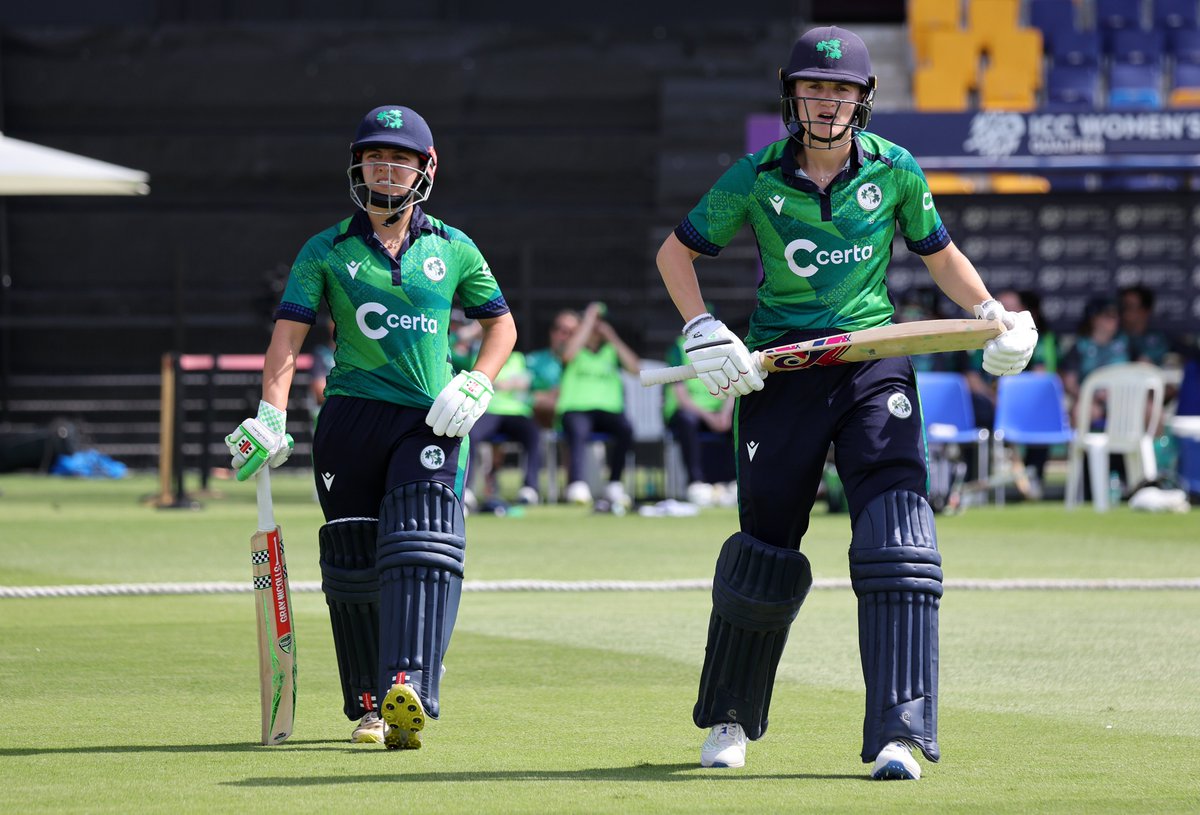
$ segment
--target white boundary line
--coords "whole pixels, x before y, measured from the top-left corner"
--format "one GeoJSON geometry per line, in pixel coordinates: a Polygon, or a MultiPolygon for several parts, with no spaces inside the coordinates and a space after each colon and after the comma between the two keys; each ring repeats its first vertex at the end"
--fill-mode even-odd
{"type": "MultiPolygon", "coordinates": [[[[0,599],[124,596],[192,595],[250,593],[253,586],[248,582],[147,583],[40,586],[0,586],[0,599]]],[[[1062,591],[1095,590],[1200,590],[1200,578],[1154,579],[952,579],[945,582],[947,591],[1016,591],[1039,590],[1062,591]]],[[[463,583],[463,591],[488,592],[565,592],[710,590],[712,584],[710,579],[647,581],[559,581],[518,579],[492,581],[468,580],[463,583]]],[[[850,589],[849,579],[819,579],[814,581],[813,589],[850,589]]],[[[298,593],[320,592],[320,581],[296,581],[291,584],[292,591],[298,593]]]]}

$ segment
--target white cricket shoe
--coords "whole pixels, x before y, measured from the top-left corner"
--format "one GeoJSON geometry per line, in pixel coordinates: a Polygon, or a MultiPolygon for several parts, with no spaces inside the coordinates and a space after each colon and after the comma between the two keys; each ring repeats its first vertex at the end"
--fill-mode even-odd
{"type": "Polygon", "coordinates": [[[540,500],[538,492],[535,488],[526,485],[521,487],[517,493],[517,503],[520,504],[533,506],[539,504],[540,500]]]}
{"type": "Polygon", "coordinates": [[[592,501],[592,496],[590,488],[586,482],[582,481],[576,481],[570,483],[567,487],[565,493],[566,501],[571,504],[586,505],[591,505],[592,501]]]}
{"type": "Polygon", "coordinates": [[[369,711],[363,717],[361,721],[352,733],[351,743],[375,743],[380,744],[384,743],[386,726],[376,711],[369,711]]]}
{"type": "Polygon", "coordinates": [[[903,740],[892,740],[877,755],[870,777],[876,780],[918,780],[921,775],[921,769],[913,755],[913,746],[910,742],[903,740]]]}
{"type": "Polygon", "coordinates": [[[714,486],[711,484],[697,481],[689,484],[686,490],[686,498],[688,502],[701,507],[707,507],[714,504],[714,486]]]}
{"type": "Polygon", "coordinates": [[[701,766],[708,768],[738,768],[744,766],[747,740],[744,729],[738,723],[722,723],[712,727],[710,732],[701,749],[701,766]]]}
{"type": "Polygon", "coordinates": [[[612,481],[605,487],[605,498],[614,506],[619,505],[625,508],[630,508],[632,501],[626,492],[622,483],[618,481],[612,481]]]}

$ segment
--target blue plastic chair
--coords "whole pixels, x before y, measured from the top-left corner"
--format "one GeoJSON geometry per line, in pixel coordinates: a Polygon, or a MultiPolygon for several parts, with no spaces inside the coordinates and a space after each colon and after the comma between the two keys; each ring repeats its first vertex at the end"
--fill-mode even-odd
{"type": "Polygon", "coordinates": [[[1029,24],[1042,32],[1046,52],[1052,51],[1055,43],[1060,36],[1073,32],[1077,29],[1075,5],[1071,0],[1029,0],[1027,8],[1028,12],[1029,24]]]}
{"type": "Polygon", "coordinates": [[[1100,92],[1098,68],[1087,66],[1065,65],[1052,67],[1047,74],[1046,89],[1047,107],[1063,110],[1087,111],[1099,108],[1098,99],[1100,92]]]}
{"type": "Polygon", "coordinates": [[[1060,31],[1047,49],[1055,66],[1096,67],[1100,65],[1103,52],[1103,46],[1099,32],[1093,30],[1073,31],[1060,31]]]}
{"type": "MultiPolygon", "coordinates": [[[[998,383],[995,421],[992,429],[993,461],[1000,462],[1004,460],[1003,444],[1007,443],[1038,447],[1047,447],[1069,443],[1075,434],[1066,413],[1064,395],[1061,381],[1055,373],[1026,372],[999,378],[998,383]]],[[[996,504],[1004,504],[1004,489],[1001,485],[996,488],[996,504]]]]}
{"type": "Polygon", "coordinates": [[[1154,29],[1162,30],[1194,29],[1198,26],[1197,3],[1193,0],[1154,0],[1152,12],[1154,29]]]}
{"type": "Polygon", "coordinates": [[[926,371],[917,374],[917,387],[927,440],[928,444],[972,444],[977,446],[978,478],[985,481],[988,476],[988,449],[989,429],[977,427],[970,389],[965,376],[959,373],[926,371]]]}
{"type": "MultiPolygon", "coordinates": [[[[1178,471],[1180,486],[1192,496],[1200,495],[1200,440],[1179,436],[1177,438],[1179,454],[1178,471]]],[[[1192,360],[1185,365],[1179,392],[1176,412],[1177,416],[1200,416],[1200,361],[1192,360]]]]}

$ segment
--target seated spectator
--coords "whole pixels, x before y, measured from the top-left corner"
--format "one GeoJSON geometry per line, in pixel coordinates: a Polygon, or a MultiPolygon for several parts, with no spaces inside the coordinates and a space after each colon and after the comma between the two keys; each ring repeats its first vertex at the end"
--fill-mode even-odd
{"type": "Polygon", "coordinates": [[[568,341],[578,328],[580,321],[580,315],[572,310],[562,310],[556,314],[549,331],[549,346],[529,353],[526,357],[526,366],[531,376],[530,389],[532,397],[534,417],[541,428],[554,429],[556,422],[556,404],[563,370],[562,355],[568,341]]]}
{"type": "Polygon", "coordinates": [[[612,438],[607,447],[608,484],[603,497],[614,505],[626,506],[631,502],[621,483],[627,456],[633,445],[633,426],[624,413],[624,385],[620,370],[636,373],[640,371],[640,359],[620,338],[612,326],[603,319],[604,305],[593,301],[586,309],[582,319],[563,349],[563,371],[556,408],[568,454],[568,484],[565,497],[569,503],[590,504],[593,498],[585,476],[589,437],[596,432],[607,434],[612,438]]]}
{"type": "MultiPolygon", "coordinates": [[[[514,350],[493,381],[494,395],[485,414],[478,419],[470,432],[470,472],[475,470],[477,448],[500,434],[521,445],[524,455],[524,481],[517,493],[517,503],[533,505],[539,502],[539,478],[541,466],[540,430],[533,418],[532,400],[529,389],[531,377],[526,367],[525,355],[514,350]]],[[[502,453],[496,444],[490,471],[484,474],[484,482],[488,489],[488,497],[496,497],[496,472],[502,464],[502,453]]]]}
{"type": "Polygon", "coordinates": [[[1121,288],[1119,296],[1120,318],[1120,328],[1128,339],[1129,347],[1129,356],[1132,361],[1146,362],[1159,366],[1163,365],[1171,348],[1171,342],[1165,333],[1150,329],[1150,321],[1153,315],[1155,300],[1154,291],[1143,285],[1139,284],[1121,288]]]}
{"type": "MultiPolygon", "coordinates": [[[[1103,366],[1128,362],[1132,361],[1128,338],[1119,331],[1119,315],[1116,301],[1110,297],[1098,296],[1088,302],[1073,346],[1063,359],[1060,370],[1065,392],[1073,405],[1078,398],[1082,381],[1093,371],[1103,366]]],[[[1098,399],[1091,409],[1092,425],[1102,424],[1104,412],[1102,400],[1098,399]]],[[[1070,416],[1075,416],[1073,407],[1070,416]]]]}
{"type": "MultiPolygon", "coordinates": [[[[666,385],[663,403],[664,419],[680,448],[688,481],[686,495],[688,502],[703,506],[733,502],[736,498],[732,416],[736,400],[715,398],[698,378],[666,385]],[[708,433],[708,439],[702,439],[702,433],[708,433]]],[[[673,366],[688,364],[683,348],[686,339],[681,336],[666,354],[666,365],[673,366]]]]}

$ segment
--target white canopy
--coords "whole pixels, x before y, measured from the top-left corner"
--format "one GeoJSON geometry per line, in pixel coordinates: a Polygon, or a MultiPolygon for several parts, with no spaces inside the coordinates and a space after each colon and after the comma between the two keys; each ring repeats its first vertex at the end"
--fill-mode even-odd
{"type": "Polygon", "coordinates": [[[4,136],[0,132],[0,196],[25,195],[144,195],[149,193],[149,175],[144,172],[4,136]]]}

